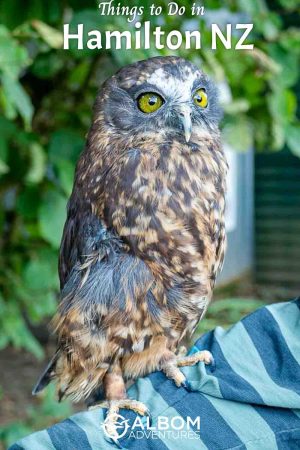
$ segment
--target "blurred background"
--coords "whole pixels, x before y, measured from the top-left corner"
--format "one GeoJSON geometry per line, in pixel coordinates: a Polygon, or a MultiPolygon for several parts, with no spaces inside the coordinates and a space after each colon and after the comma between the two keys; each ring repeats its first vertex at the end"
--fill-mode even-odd
{"type": "MultiPolygon", "coordinates": [[[[97,89],[104,80],[125,64],[159,54],[168,55],[169,51],[62,50],[62,25],[84,23],[86,30],[126,30],[130,26],[124,17],[100,17],[95,0],[32,0],[25,3],[11,0],[0,2],[0,196],[1,200],[0,223],[1,231],[0,296],[0,437],[3,448],[20,437],[70,415],[74,409],[69,403],[57,404],[51,387],[41,398],[31,398],[31,389],[55,344],[49,333],[48,324],[56,308],[58,292],[57,259],[67,200],[72,188],[74,165],[82,149],[91,118],[91,110],[97,89]]],[[[300,292],[300,133],[298,100],[300,96],[300,29],[298,0],[206,0],[204,4],[206,12],[204,17],[169,17],[164,13],[158,18],[151,18],[152,26],[161,25],[166,30],[202,30],[203,50],[180,50],[177,54],[193,61],[211,75],[219,87],[225,115],[222,123],[223,139],[230,165],[228,203],[226,220],[229,244],[223,273],[219,278],[214,301],[206,317],[197,330],[197,334],[219,325],[228,326],[262,304],[291,298],[300,292]],[[254,51],[225,50],[221,45],[216,51],[210,50],[210,23],[216,23],[221,27],[227,23],[255,23],[249,41],[254,43],[254,51]]],[[[148,7],[153,1],[142,0],[131,3],[148,7]]],[[[191,2],[180,0],[179,5],[190,6],[191,2]]],[[[156,4],[164,7],[167,2],[157,0],[156,4]]],[[[146,13],[142,20],[150,20],[146,13]]]]}

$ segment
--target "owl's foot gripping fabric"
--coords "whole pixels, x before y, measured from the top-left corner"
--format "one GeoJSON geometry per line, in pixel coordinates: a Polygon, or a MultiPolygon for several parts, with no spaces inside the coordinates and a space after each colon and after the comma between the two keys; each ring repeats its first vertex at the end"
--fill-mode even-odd
{"type": "Polygon", "coordinates": [[[120,409],[129,409],[142,416],[147,416],[151,418],[150,412],[146,406],[142,402],[132,399],[125,398],[118,400],[108,400],[95,404],[88,409],[105,408],[108,410],[103,425],[105,432],[106,436],[110,438],[119,448],[122,448],[118,441],[120,437],[119,423],[119,419],[122,419],[121,414],[119,414],[120,409]]]}
{"type": "Polygon", "coordinates": [[[126,399],[114,400],[105,400],[94,405],[88,409],[103,408],[109,409],[106,416],[106,420],[115,418],[115,416],[119,414],[119,409],[129,409],[142,416],[150,416],[150,413],[146,405],[139,401],[133,399],[125,398],[126,399]]]}
{"type": "Polygon", "coordinates": [[[183,353],[185,353],[185,349],[181,348],[179,351],[178,355],[174,355],[174,357],[165,361],[161,363],[161,369],[169,379],[172,379],[178,387],[182,386],[189,389],[189,384],[184,374],[180,369],[180,367],[196,365],[199,362],[203,362],[206,364],[213,364],[214,360],[212,354],[206,350],[197,352],[191,355],[187,356],[183,356],[183,353]]]}
{"type": "Polygon", "coordinates": [[[106,436],[110,438],[117,446],[121,448],[118,441],[120,437],[119,420],[122,419],[122,415],[118,413],[122,409],[129,409],[142,416],[147,416],[151,418],[149,410],[142,402],[132,399],[127,398],[125,384],[119,361],[116,361],[109,369],[104,378],[104,388],[106,400],[100,402],[93,405],[88,409],[107,408],[107,413],[103,425],[106,436]]]}

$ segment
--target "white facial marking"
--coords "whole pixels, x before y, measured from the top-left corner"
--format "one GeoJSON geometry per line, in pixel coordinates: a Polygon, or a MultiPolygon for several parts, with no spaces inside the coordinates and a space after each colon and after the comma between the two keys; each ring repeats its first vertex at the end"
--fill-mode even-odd
{"type": "Polygon", "coordinates": [[[157,69],[148,79],[147,81],[151,84],[159,86],[162,92],[168,97],[175,99],[179,102],[186,102],[191,100],[192,89],[194,82],[197,78],[197,73],[192,71],[190,67],[186,67],[184,74],[185,74],[185,79],[184,81],[167,73],[161,68],[157,69]]]}

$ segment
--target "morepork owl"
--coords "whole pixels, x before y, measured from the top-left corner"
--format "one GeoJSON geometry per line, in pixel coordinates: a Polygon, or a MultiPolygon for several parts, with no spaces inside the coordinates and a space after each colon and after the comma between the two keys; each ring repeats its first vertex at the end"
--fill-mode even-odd
{"type": "Polygon", "coordinates": [[[188,387],[185,377],[178,367],[203,361],[208,365],[212,360],[211,353],[204,351],[185,358],[178,350],[180,342],[192,333],[207,308],[218,271],[222,265],[225,243],[224,214],[225,181],[227,166],[221,145],[218,124],[220,116],[216,89],[207,76],[190,62],[176,57],[156,57],[124,67],[103,84],[96,99],[93,121],[84,150],[77,165],[73,191],[68,204],[68,212],[61,243],[59,269],[61,285],[61,301],[54,321],[58,337],[58,349],[35,388],[34,393],[40,392],[52,379],[57,380],[59,398],[69,397],[76,401],[89,398],[97,391],[102,391],[108,411],[108,421],[121,408],[128,408],[145,415],[148,409],[141,403],[126,398],[125,382],[158,370],[162,371],[178,385],[188,387]]]}

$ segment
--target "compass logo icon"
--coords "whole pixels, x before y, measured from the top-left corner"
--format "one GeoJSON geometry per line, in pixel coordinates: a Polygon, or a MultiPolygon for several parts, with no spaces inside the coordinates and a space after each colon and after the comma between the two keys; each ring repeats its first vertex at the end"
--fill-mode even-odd
{"type": "Polygon", "coordinates": [[[130,427],[129,422],[128,424],[128,419],[125,419],[122,415],[118,414],[115,414],[115,420],[113,424],[112,424],[111,419],[110,417],[109,422],[106,418],[102,425],[101,425],[106,436],[112,439],[119,439],[126,435],[127,432],[130,427]]]}

